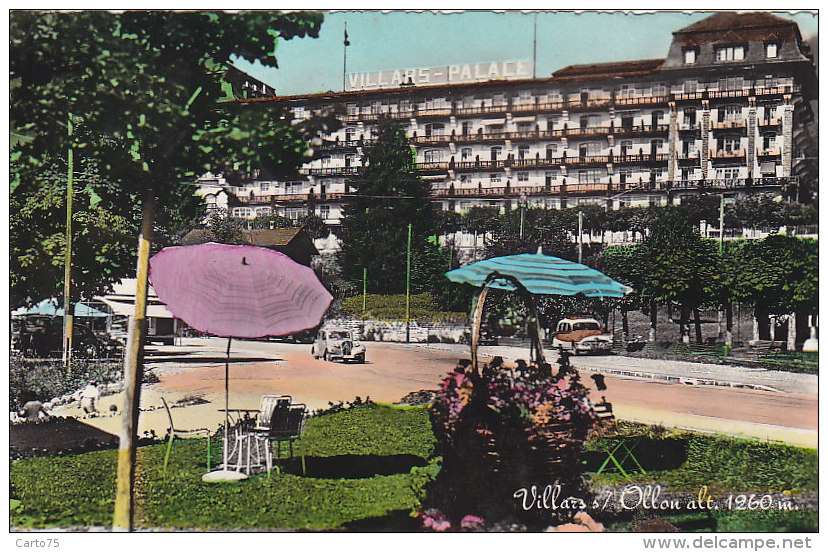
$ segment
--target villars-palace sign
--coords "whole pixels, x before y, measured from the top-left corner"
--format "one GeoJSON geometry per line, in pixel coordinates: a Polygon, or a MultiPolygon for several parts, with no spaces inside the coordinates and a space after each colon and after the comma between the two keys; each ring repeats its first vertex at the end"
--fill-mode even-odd
{"type": "Polygon", "coordinates": [[[346,89],[351,91],[360,90],[370,90],[395,87],[403,85],[432,85],[480,82],[491,80],[532,78],[532,67],[530,62],[524,61],[506,61],[504,62],[490,62],[473,64],[455,65],[370,72],[348,73],[346,81],[346,89]]]}

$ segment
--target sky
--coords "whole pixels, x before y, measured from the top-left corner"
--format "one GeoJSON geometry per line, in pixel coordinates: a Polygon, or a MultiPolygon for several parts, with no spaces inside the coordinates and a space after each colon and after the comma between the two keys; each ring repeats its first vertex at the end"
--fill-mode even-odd
{"type": "MultiPolygon", "coordinates": [[[[467,11],[456,13],[377,11],[326,12],[319,37],[278,41],[277,52],[279,70],[238,60],[238,66],[260,80],[275,87],[278,95],[286,95],[343,90],[343,33],[346,22],[350,44],[347,51],[347,73],[504,61],[532,61],[534,26],[537,19],[536,76],[542,77],[571,64],[594,63],[665,57],[674,31],[707,17],[711,12],[662,12],[643,14],[623,12],[591,12],[579,13],[558,11],[520,12],[467,11]]],[[[804,38],[817,34],[819,16],[810,12],[787,13],[774,12],[779,16],[795,20],[804,38]]]]}

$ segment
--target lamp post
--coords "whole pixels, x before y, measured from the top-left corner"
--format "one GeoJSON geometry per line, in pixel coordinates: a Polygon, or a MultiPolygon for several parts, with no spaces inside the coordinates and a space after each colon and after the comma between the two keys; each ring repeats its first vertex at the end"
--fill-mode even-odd
{"type": "Polygon", "coordinates": [[[64,323],[63,356],[62,360],[66,368],[70,368],[71,361],[73,326],[73,311],[71,303],[71,273],[72,251],[72,229],[73,207],[73,150],[71,141],[73,133],[72,113],[68,113],[67,130],[70,141],[67,156],[68,173],[67,171],[66,222],[65,274],[64,291],[64,323]]]}
{"type": "Polygon", "coordinates": [[[578,215],[578,263],[582,264],[583,252],[583,217],[583,213],[584,212],[580,211],[576,214],[578,215]]]}
{"type": "Polygon", "coordinates": [[[367,269],[365,266],[363,269],[363,292],[362,313],[362,317],[365,318],[366,304],[367,281],[367,269]]]}
{"type": "Polygon", "coordinates": [[[407,252],[407,260],[406,283],[406,343],[410,343],[410,279],[411,257],[411,239],[412,225],[410,222],[408,225],[407,252]]]}

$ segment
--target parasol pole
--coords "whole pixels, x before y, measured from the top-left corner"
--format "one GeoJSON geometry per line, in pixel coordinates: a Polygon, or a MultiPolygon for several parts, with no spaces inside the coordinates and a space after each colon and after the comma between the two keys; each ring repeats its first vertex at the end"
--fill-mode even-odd
{"type": "Polygon", "coordinates": [[[229,425],[229,362],[232,337],[228,337],[225,367],[225,412],[224,435],[223,470],[227,471],[228,467],[229,425]]]}

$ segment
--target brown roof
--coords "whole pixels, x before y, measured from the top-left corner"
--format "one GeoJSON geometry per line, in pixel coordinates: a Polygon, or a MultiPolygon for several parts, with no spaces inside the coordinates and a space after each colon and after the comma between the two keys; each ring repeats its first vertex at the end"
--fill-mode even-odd
{"type": "Polygon", "coordinates": [[[659,70],[664,61],[664,58],[654,59],[575,65],[571,65],[553,73],[553,78],[558,79],[569,79],[600,78],[624,76],[638,76],[651,73],[659,70]]]}
{"type": "Polygon", "coordinates": [[[736,30],[773,26],[788,25],[794,25],[794,22],[779,17],[767,12],[751,12],[739,13],[731,11],[716,13],[702,20],[676,31],[676,33],[706,32],[713,31],[736,30]]]}
{"type": "Polygon", "coordinates": [[[245,242],[255,246],[286,246],[303,230],[297,227],[289,228],[265,229],[244,231],[243,234],[245,242]]]}

